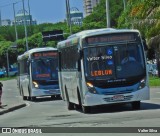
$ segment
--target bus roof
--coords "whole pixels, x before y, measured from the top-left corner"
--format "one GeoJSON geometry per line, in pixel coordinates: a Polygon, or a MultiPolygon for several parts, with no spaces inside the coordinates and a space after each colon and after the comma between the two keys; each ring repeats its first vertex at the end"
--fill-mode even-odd
{"type": "Polygon", "coordinates": [[[59,48],[64,47],[67,42],[74,43],[76,43],[73,41],[77,41],[78,43],[78,39],[81,38],[81,39],[86,37],[91,36],[105,34],[119,33],[132,32],[139,32],[138,30],[134,29],[121,29],[107,28],[103,28],[101,29],[85,30],[77,33],[70,36],[65,40],[58,43],[57,48],[59,48]]]}
{"type": "Polygon", "coordinates": [[[57,51],[57,48],[49,47],[44,47],[42,48],[34,48],[25,52],[24,54],[18,56],[17,60],[19,60],[26,56],[26,57],[33,53],[37,52],[46,51],[57,51]]]}

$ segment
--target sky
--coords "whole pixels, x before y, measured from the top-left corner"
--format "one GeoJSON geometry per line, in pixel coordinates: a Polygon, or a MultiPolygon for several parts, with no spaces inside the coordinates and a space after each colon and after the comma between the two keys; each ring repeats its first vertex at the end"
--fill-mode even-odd
{"type": "MultiPolygon", "coordinates": [[[[66,11],[65,0],[29,0],[30,4],[30,10],[33,20],[37,20],[37,22],[38,24],[43,23],[54,23],[64,21],[66,13],[66,11]]],[[[19,3],[15,4],[15,9],[16,13],[23,8],[22,1],[23,0],[0,0],[0,4],[1,16],[2,20],[5,19],[9,19],[13,20],[14,16],[13,9],[13,4],[11,3],[17,2],[19,3]]],[[[70,0],[70,8],[75,7],[79,9],[79,11],[83,12],[84,11],[83,6],[83,0],[70,0]]],[[[24,0],[25,4],[25,8],[28,12],[28,0],[24,0]]]]}

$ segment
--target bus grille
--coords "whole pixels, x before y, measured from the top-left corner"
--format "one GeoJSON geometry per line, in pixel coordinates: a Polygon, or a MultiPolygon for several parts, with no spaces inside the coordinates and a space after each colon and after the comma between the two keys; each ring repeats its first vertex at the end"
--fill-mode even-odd
{"type": "Polygon", "coordinates": [[[126,90],[120,91],[116,91],[112,92],[114,91],[110,92],[105,92],[104,95],[110,95],[123,94],[132,93],[133,92],[132,88],[131,90],[126,90]]]}
{"type": "Polygon", "coordinates": [[[104,101],[109,102],[122,101],[128,101],[132,99],[133,97],[133,95],[127,95],[129,96],[124,96],[124,99],[120,100],[114,100],[113,97],[110,97],[104,98],[104,101]]]}

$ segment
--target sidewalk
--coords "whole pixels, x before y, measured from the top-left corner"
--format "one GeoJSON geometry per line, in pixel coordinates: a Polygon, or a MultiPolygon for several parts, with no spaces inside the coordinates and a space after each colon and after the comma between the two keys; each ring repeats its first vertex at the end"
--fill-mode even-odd
{"type": "Polygon", "coordinates": [[[14,80],[0,81],[3,83],[2,94],[2,107],[0,107],[0,115],[16,110],[25,106],[26,106],[26,104],[23,100],[19,93],[19,91],[17,87],[17,82],[15,78],[14,80]]]}

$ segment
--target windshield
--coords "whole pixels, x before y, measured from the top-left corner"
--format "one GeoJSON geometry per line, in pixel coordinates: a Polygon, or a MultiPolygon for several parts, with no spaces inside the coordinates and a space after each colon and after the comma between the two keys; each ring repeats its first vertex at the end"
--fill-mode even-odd
{"type": "Polygon", "coordinates": [[[32,79],[35,80],[58,80],[58,62],[57,58],[47,57],[43,58],[42,56],[42,58],[34,59],[32,61],[32,79]]]}
{"type": "Polygon", "coordinates": [[[127,79],[135,77],[144,75],[145,70],[144,61],[142,53],[142,48],[140,43],[136,42],[132,43],[129,43],[109,45],[97,45],[93,47],[84,48],[84,56],[85,72],[86,78],[89,80],[106,80],[109,82],[115,82],[119,80],[122,81],[126,81],[127,79]]]}

